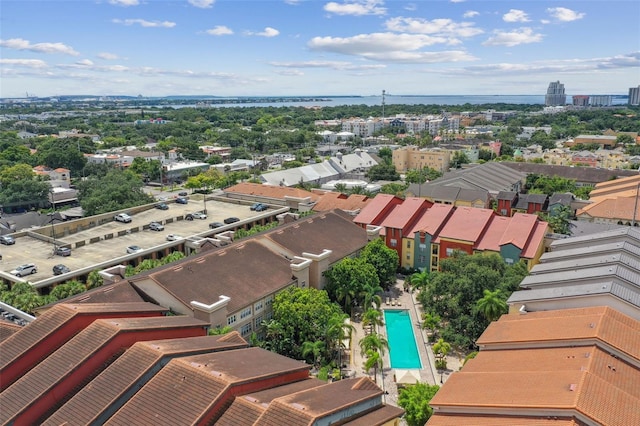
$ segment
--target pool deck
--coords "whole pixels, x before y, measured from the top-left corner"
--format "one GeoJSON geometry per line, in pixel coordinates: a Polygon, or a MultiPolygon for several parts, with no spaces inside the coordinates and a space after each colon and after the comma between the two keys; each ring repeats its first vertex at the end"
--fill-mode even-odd
{"type": "MultiPolygon", "coordinates": [[[[454,355],[447,356],[448,370],[441,375],[435,368],[433,353],[427,339],[427,332],[421,328],[422,307],[415,299],[416,294],[408,293],[403,290],[404,280],[398,279],[395,286],[389,291],[382,294],[382,310],[396,310],[403,309],[409,311],[415,337],[422,364],[422,368],[418,370],[421,382],[433,385],[445,382],[452,372],[458,370],[461,364],[460,358],[454,355]],[[396,305],[386,304],[387,297],[391,300],[398,300],[396,305]]],[[[390,359],[389,354],[387,350],[383,358],[384,365],[382,371],[378,371],[375,381],[385,392],[384,398],[386,403],[397,406],[398,390],[394,375],[394,369],[390,368],[390,359]]],[[[350,369],[359,377],[366,376],[374,379],[372,369],[370,373],[364,371],[363,367],[365,359],[361,353],[358,342],[366,335],[360,320],[351,320],[355,330],[352,339],[351,352],[352,352],[350,369]]],[[[383,325],[377,332],[386,338],[386,329],[383,325]]]]}

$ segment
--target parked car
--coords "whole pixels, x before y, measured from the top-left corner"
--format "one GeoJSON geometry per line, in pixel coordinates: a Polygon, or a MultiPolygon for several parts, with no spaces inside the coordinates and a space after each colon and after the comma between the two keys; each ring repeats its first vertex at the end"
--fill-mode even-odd
{"type": "Polygon", "coordinates": [[[162,223],[156,222],[154,221],[149,224],[149,229],[153,231],[163,231],[164,229],[164,225],[160,224],[162,223]]]}
{"type": "Polygon", "coordinates": [[[207,215],[203,212],[193,212],[192,215],[194,219],[206,219],[207,217],[207,215]]]}
{"type": "Polygon", "coordinates": [[[188,196],[188,193],[186,191],[182,191],[178,193],[179,196],[184,197],[188,196]]]}
{"type": "Polygon", "coordinates": [[[126,223],[130,223],[132,220],[131,216],[126,213],[120,213],[114,216],[114,218],[115,221],[126,223]]]}
{"type": "Polygon", "coordinates": [[[158,209],[163,210],[168,210],[169,208],[169,206],[165,203],[161,203],[154,206],[158,209]]]}
{"type": "Polygon", "coordinates": [[[224,223],[220,222],[213,222],[209,224],[209,228],[212,229],[213,229],[224,226],[224,223]]]}
{"type": "Polygon", "coordinates": [[[70,272],[70,267],[69,269],[66,265],[60,264],[56,264],[58,265],[53,266],[52,270],[54,275],[59,275],[70,272]]]}
{"type": "Polygon", "coordinates": [[[166,240],[169,241],[175,241],[181,239],[182,239],[182,237],[175,234],[169,234],[166,236],[166,240]]]}
{"type": "Polygon", "coordinates": [[[254,204],[250,206],[250,210],[253,211],[255,211],[257,207],[261,205],[261,203],[254,203],[254,204]]]}
{"type": "Polygon", "coordinates": [[[1,236],[0,237],[0,243],[4,245],[11,245],[15,244],[15,239],[11,236],[7,235],[3,235],[1,236]]]}
{"type": "Polygon", "coordinates": [[[234,223],[239,221],[240,219],[236,217],[230,217],[225,219],[224,218],[224,223],[227,224],[229,224],[234,223]]]}
{"type": "Polygon", "coordinates": [[[144,250],[140,247],[136,245],[130,245],[132,246],[128,246],[126,250],[128,254],[136,253],[141,251],[144,250]]]}
{"type": "Polygon", "coordinates": [[[257,211],[264,211],[268,209],[268,206],[266,204],[258,203],[254,210],[257,211]]]}
{"type": "Polygon", "coordinates": [[[54,253],[57,255],[61,256],[66,257],[71,255],[71,249],[67,247],[57,247],[54,253]]]}
{"type": "Polygon", "coordinates": [[[37,273],[37,268],[35,264],[31,263],[27,263],[19,266],[14,269],[15,270],[10,271],[11,274],[17,276],[17,277],[21,277],[23,276],[37,273]]]}
{"type": "Polygon", "coordinates": [[[179,197],[177,198],[176,199],[176,203],[181,204],[188,204],[188,199],[184,197],[179,197]]]}

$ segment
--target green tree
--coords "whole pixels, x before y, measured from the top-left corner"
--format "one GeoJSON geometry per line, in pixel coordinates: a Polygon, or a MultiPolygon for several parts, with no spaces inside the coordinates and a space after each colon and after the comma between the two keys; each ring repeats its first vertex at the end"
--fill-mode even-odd
{"type": "Polygon", "coordinates": [[[399,181],[400,177],[395,168],[392,164],[383,164],[385,163],[373,166],[368,170],[367,175],[370,180],[375,181],[381,180],[392,181],[399,181]]]}
{"type": "Polygon", "coordinates": [[[102,286],[104,282],[104,278],[100,275],[100,271],[98,270],[93,270],[88,274],[86,285],[87,289],[91,289],[96,288],[102,286]]]}
{"type": "Polygon", "coordinates": [[[94,215],[123,209],[153,202],[153,197],[143,192],[143,182],[136,174],[129,171],[123,171],[116,169],[111,169],[103,177],[92,176],[78,183],[79,195],[79,201],[86,215],[94,215]]]}
{"type": "Polygon", "coordinates": [[[209,329],[208,335],[222,335],[227,334],[233,331],[233,327],[227,325],[223,327],[217,327],[209,329]]]}
{"type": "Polygon", "coordinates": [[[362,324],[364,327],[371,326],[375,328],[380,327],[384,325],[383,315],[381,311],[377,309],[367,309],[362,316],[362,324]]]}
{"type": "Polygon", "coordinates": [[[378,369],[383,367],[383,359],[379,351],[373,350],[368,350],[365,355],[366,358],[364,364],[364,369],[368,372],[372,367],[374,370],[374,381],[378,382],[377,381],[377,373],[378,369]]]}
{"type": "Polygon", "coordinates": [[[381,238],[376,238],[365,246],[361,254],[361,259],[374,267],[378,276],[379,284],[385,288],[389,288],[390,284],[395,283],[395,274],[399,263],[399,259],[397,251],[388,248],[385,243],[381,238]]]}
{"type": "Polygon", "coordinates": [[[378,275],[374,267],[360,258],[344,258],[325,273],[329,281],[326,287],[326,290],[332,300],[342,304],[345,312],[350,312],[350,307],[354,303],[358,305],[363,305],[365,296],[380,288],[378,275]]]}
{"type": "Polygon", "coordinates": [[[303,342],[301,348],[301,354],[303,358],[307,360],[311,359],[314,367],[320,367],[322,363],[323,356],[326,350],[326,344],[323,340],[319,340],[314,342],[308,341],[303,342]]]}
{"type": "Polygon", "coordinates": [[[410,285],[413,290],[421,290],[427,287],[431,280],[432,276],[431,272],[424,270],[426,271],[417,272],[409,276],[408,280],[410,285]]]}
{"type": "Polygon", "coordinates": [[[385,338],[380,335],[376,333],[370,333],[364,337],[359,341],[359,345],[363,355],[370,351],[378,351],[382,356],[389,347],[388,342],[385,338]]]}
{"type": "Polygon", "coordinates": [[[297,359],[303,357],[301,348],[304,342],[312,342],[323,340],[325,327],[335,316],[343,319],[344,315],[338,305],[330,301],[326,292],[312,288],[305,288],[291,287],[275,295],[273,306],[273,319],[282,326],[281,338],[285,340],[279,353],[297,359]]]}
{"type": "Polygon", "coordinates": [[[393,153],[391,149],[387,147],[382,147],[378,152],[378,156],[387,164],[391,164],[392,162],[392,157],[393,153]]]}
{"type": "Polygon", "coordinates": [[[435,385],[431,385],[424,383],[417,383],[414,385],[410,385],[404,388],[399,391],[398,405],[405,410],[405,418],[409,426],[422,426],[428,421],[434,411],[429,405],[431,400],[441,387],[435,385]]]}
{"type": "Polygon", "coordinates": [[[65,299],[74,295],[82,293],[86,291],[86,288],[84,284],[76,280],[72,280],[58,285],[51,291],[50,295],[56,298],[56,300],[60,300],[65,299]]]}
{"type": "Polygon", "coordinates": [[[430,332],[430,340],[436,335],[437,330],[440,325],[442,320],[440,316],[436,314],[429,312],[425,312],[422,316],[423,323],[422,326],[430,332]]]}
{"type": "Polygon", "coordinates": [[[391,182],[386,184],[382,185],[380,192],[381,193],[393,195],[400,197],[404,197],[404,194],[407,188],[407,184],[391,182]]]}
{"type": "Polygon", "coordinates": [[[490,322],[497,320],[501,315],[507,312],[508,308],[506,301],[499,289],[494,291],[492,291],[485,289],[483,292],[483,297],[477,301],[477,307],[481,314],[490,322]]]}

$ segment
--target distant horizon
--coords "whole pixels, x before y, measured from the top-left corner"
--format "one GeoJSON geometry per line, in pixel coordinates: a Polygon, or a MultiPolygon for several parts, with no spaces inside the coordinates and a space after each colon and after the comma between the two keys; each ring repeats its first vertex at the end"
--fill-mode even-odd
{"type": "Polygon", "coordinates": [[[377,96],[371,88],[386,89],[391,100],[395,96],[519,96],[523,93],[545,94],[550,81],[560,81],[569,94],[625,93],[640,83],[640,44],[636,35],[640,29],[640,2],[627,0],[594,0],[482,1],[460,0],[419,1],[405,0],[177,0],[170,1],[120,0],[79,1],[57,0],[38,1],[2,0],[2,33],[0,39],[0,99],[22,99],[26,93],[41,98],[67,96],[60,94],[96,93],[88,96],[123,96],[143,94],[151,99],[212,93],[220,97],[295,97],[309,91],[329,91],[341,96],[377,96]],[[417,92],[438,92],[431,95],[397,95],[417,92]],[[450,95],[446,93],[472,93],[476,95],[450,95]]]}

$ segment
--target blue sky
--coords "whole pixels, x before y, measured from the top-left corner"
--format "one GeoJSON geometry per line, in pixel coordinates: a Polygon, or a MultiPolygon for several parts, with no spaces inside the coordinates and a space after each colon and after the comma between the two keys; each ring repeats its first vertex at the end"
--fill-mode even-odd
{"type": "Polygon", "coordinates": [[[561,80],[568,94],[627,94],[628,88],[640,85],[640,0],[525,1],[437,0],[406,1],[346,0],[326,1],[314,0],[0,0],[0,97],[49,96],[80,94],[164,96],[171,95],[257,96],[280,95],[377,95],[384,89],[391,95],[429,95],[544,94],[549,81],[561,80]]]}

